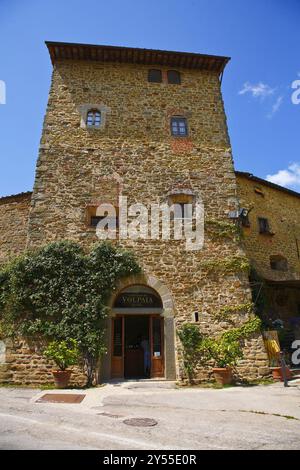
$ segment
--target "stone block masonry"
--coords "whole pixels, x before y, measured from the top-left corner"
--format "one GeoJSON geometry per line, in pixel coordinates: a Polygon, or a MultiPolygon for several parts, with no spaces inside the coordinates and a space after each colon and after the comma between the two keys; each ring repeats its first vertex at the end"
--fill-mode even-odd
{"type": "Polygon", "coordinates": [[[16,195],[0,198],[0,264],[4,262],[10,258],[23,252],[26,246],[28,231],[28,219],[32,192],[27,192],[16,195]]]}
{"type": "MultiPolygon", "coordinates": [[[[35,386],[53,384],[52,370],[56,370],[57,366],[51,361],[46,360],[41,354],[41,350],[36,343],[29,343],[23,340],[17,340],[5,339],[6,347],[5,362],[0,363],[0,383],[7,383],[19,385],[31,385],[35,386]]],[[[70,386],[84,386],[86,382],[86,377],[81,367],[71,367],[72,371],[70,386]]]]}
{"type": "Polygon", "coordinates": [[[249,209],[249,226],[243,229],[244,233],[243,242],[247,255],[258,272],[264,278],[273,281],[300,281],[300,194],[268,183],[247,173],[237,172],[238,189],[241,206],[249,209]],[[278,271],[271,268],[270,260],[272,256],[279,256],[277,255],[286,257],[287,263],[287,269],[278,271]],[[270,233],[263,234],[259,233],[258,217],[267,218],[269,225],[270,233]]]}
{"type": "MultiPolygon", "coordinates": [[[[186,189],[193,193],[195,200],[203,200],[206,219],[228,222],[228,212],[238,206],[237,189],[218,72],[176,67],[181,75],[181,84],[149,83],[147,79],[150,66],[142,64],[62,59],[55,60],[47,110],[44,122],[28,227],[28,248],[34,248],[55,240],[67,239],[74,240],[88,248],[97,241],[95,231],[87,224],[87,207],[104,202],[117,203],[119,195],[127,196],[129,205],[136,202],[146,204],[167,202],[170,191],[186,189]],[[100,109],[104,124],[96,130],[82,126],[83,114],[89,105],[100,109]],[[187,118],[189,133],[188,137],[173,137],[170,131],[170,117],[175,115],[187,118]]],[[[199,329],[216,335],[229,327],[227,323],[214,320],[214,313],[227,305],[237,305],[249,302],[251,297],[247,274],[243,272],[219,273],[215,276],[209,276],[204,266],[208,261],[222,263],[222,260],[246,255],[237,237],[218,237],[207,231],[203,250],[186,252],[184,240],[121,240],[121,245],[134,251],[145,273],[158,279],[171,292],[174,309],[173,315],[176,329],[185,322],[194,322],[194,311],[199,312],[199,329]]],[[[242,378],[257,378],[268,374],[267,361],[262,340],[260,335],[245,345],[245,357],[238,368],[242,378]]],[[[12,381],[36,379],[50,375],[46,366],[35,357],[34,374],[31,366],[14,373],[12,381]]],[[[178,345],[176,337],[176,364],[178,378],[183,374],[178,345]]],[[[21,354],[19,349],[14,363],[22,368],[22,361],[32,361],[21,354]]],[[[236,318],[237,326],[247,319],[241,312],[236,318]]],[[[156,66],[166,72],[171,66],[156,66]]]]}

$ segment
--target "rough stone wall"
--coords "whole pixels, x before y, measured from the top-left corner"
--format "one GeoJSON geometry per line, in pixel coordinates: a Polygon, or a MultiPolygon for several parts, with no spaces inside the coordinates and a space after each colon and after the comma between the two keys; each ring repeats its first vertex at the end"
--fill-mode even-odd
{"type": "MultiPolygon", "coordinates": [[[[55,64],[38,160],[29,225],[28,246],[35,247],[53,240],[70,239],[77,241],[87,248],[97,241],[95,230],[87,226],[86,208],[93,203],[117,201],[117,195],[128,196],[128,205],[138,201],[144,204],[166,202],[169,189],[188,188],[205,203],[205,218],[228,222],[227,215],[237,204],[237,189],[218,75],[213,72],[181,69],[182,85],[147,83],[148,66],[137,65],[62,61],[55,64]],[[97,130],[83,128],[81,110],[87,103],[98,104],[105,114],[105,125],[97,130]],[[171,115],[182,115],[188,119],[189,136],[185,138],[171,137],[170,132],[170,119],[171,115]]],[[[121,240],[121,245],[132,248],[146,273],[154,276],[167,286],[174,298],[176,326],[193,319],[193,312],[199,311],[201,329],[214,334],[228,328],[228,324],[215,320],[214,315],[222,306],[248,303],[251,297],[247,276],[244,272],[222,273],[210,277],[202,264],[207,261],[217,262],[244,254],[239,242],[233,237],[221,237],[207,230],[203,249],[199,251],[185,251],[185,241],[139,240],[121,240]]],[[[243,377],[253,378],[264,375],[267,361],[263,351],[262,341],[259,337],[247,346],[245,360],[238,369],[243,377]]],[[[242,323],[246,317],[241,313],[236,320],[236,324],[242,323]]]]}
{"type": "MultiPolygon", "coordinates": [[[[264,344],[261,338],[261,334],[260,333],[244,341],[243,353],[244,357],[238,363],[237,367],[233,368],[233,376],[238,381],[244,381],[246,382],[256,380],[270,375],[269,363],[267,359],[264,344]]],[[[209,364],[198,368],[195,382],[214,382],[213,364],[209,364]]],[[[223,324],[223,328],[227,328],[231,326],[223,324]]]]}
{"type": "MultiPolygon", "coordinates": [[[[18,385],[30,385],[53,384],[52,370],[56,370],[57,368],[53,362],[45,359],[41,354],[41,350],[37,344],[37,342],[30,344],[22,340],[17,340],[6,339],[5,341],[6,349],[5,354],[0,364],[0,383],[12,383],[18,385]]],[[[82,368],[76,366],[70,368],[72,371],[70,386],[83,386],[86,382],[86,378],[82,368]]]]}
{"type": "Polygon", "coordinates": [[[174,183],[185,181],[192,184],[201,194],[210,214],[223,217],[227,207],[227,198],[235,195],[235,182],[218,77],[215,73],[188,71],[182,71],[182,85],[147,83],[148,66],[141,66],[77,62],[57,63],[54,73],[42,138],[33,199],[34,206],[30,219],[30,245],[38,244],[45,240],[72,237],[90,243],[95,237],[86,233],[85,220],[85,205],[89,203],[97,185],[100,199],[103,178],[124,180],[123,194],[129,196],[129,202],[156,202],[165,198],[168,190],[174,183]],[[108,109],[105,121],[105,127],[98,130],[82,128],[79,109],[83,103],[104,104],[108,109]],[[188,118],[190,135],[187,139],[171,137],[169,119],[172,114],[181,114],[188,118]]]}
{"type": "Polygon", "coordinates": [[[0,198],[0,264],[12,257],[21,253],[25,250],[28,227],[28,219],[31,197],[31,192],[27,193],[22,193],[18,195],[0,198]]]}
{"type": "Polygon", "coordinates": [[[300,197],[291,194],[259,183],[239,174],[237,177],[240,202],[241,206],[252,210],[249,214],[250,227],[243,228],[244,235],[243,242],[246,253],[251,262],[256,268],[259,274],[266,279],[274,281],[296,280],[300,280],[300,197]],[[288,259],[288,271],[276,271],[270,267],[270,256],[281,255],[288,259]],[[268,218],[272,235],[263,234],[259,234],[258,217],[268,218]]]}

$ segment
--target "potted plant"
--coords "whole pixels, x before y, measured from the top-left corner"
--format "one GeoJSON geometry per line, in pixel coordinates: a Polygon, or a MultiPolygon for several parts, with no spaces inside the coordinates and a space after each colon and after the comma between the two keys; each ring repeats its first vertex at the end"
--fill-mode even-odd
{"type": "Polygon", "coordinates": [[[243,354],[240,345],[239,341],[228,337],[222,337],[217,339],[213,339],[209,338],[203,345],[207,352],[207,357],[215,362],[215,367],[213,367],[213,371],[216,382],[222,385],[231,384],[233,379],[232,371],[232,367],[236,365],[237,361],[243,357],[243,354]]]}
{"type": "MultiPolygon", "coordinates": [[[[273,379],[276,380],[284,381],[283,372],[283,367],[281,363],[280,356],[281,353],[279,351],[277,354],[275,366],[271,367],[273,379]]],[[[284,360],[285,366],[284,365],[285,371],[285,375],[287,380],[289,380],[292,378],[292,374],[290,369],[288,365],[287,366],[284,360]]]]}
{"type": "MultiPolygon", "coordinates": [[[[283,367],[279,366],[277,367],[271,367],[273,379],[275,380],[279,380],[283,382],[284,380],[282,368],[283,367]]],[[[285,366],[285,369],[286,379],[289,380],[292,378],[292,374],[290,368],[287,366],[285,366]]]]}
{"type": "Polygon", "coordinates": [[[292,375],[291,371],[289,367],[286,363],[288,359],[288,354],[281,353],[280,349],[281,349],[280,345],[284,343],[286,336],[287,332],[281,319],[276,319],[278,320],[273,321],[273,327],[275,327],[275,333],[277,337],[277,341],[269,343],[268,353],[270,357],[270,351],[271,349],[272,360],[271,365],[272,375],[274,380],[284,381],[282,364],[281,363],[281,354],[283,354],[284,361],[285,365],[285,373],[287,380],[291,379],[292,375]]]}
{"type": "Polygon", "coordinates": [[[42,354],[48,359],[52,359],[58,367],[58,370],[53,370],[52,372],[54,379],[56,387],[60,389],[67,387],[69,382],[72,371],[68,369],[68,367],[77,363],[78,362],[79,352],[78,348],[77,343],[74,339],[70,339],[66,341],[52,341],[47,347],[42,354]]]}

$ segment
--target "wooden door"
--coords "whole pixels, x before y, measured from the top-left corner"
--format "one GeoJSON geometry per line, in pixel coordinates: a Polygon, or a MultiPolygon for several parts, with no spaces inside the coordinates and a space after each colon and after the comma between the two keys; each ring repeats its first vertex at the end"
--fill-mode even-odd
{"type": "Polygon", "coordinates": [[[156,316],[150,316],[150,342],[151,364],[151,378],[160,377],[164,377],[164,354],[163,341],[164,337],[163,330],[163,318],[156,316]]]}
{"type": "Polygon", "coordinates": [[[112,319],[112,342],[111,363],[111,378],[124,378],[124,316],[118,316],[112,319]]]}

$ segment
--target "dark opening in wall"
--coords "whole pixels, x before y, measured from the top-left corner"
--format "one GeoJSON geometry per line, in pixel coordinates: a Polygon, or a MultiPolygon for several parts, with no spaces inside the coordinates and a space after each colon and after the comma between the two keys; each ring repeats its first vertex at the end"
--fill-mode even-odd
{"type": "Polygon", "coordinates": [[[167,77],[169,85],[170,84],[181,84],[181,79],[180,72],[179,72],[175,70],[169,70],[167,73],[167,77]]]}
{"type": "Polygon", "coordinates": [[[288,269],[288,263],[286,258],[280,255],[272,255],[274,256],[270,256],[270,266],[272,270],[283,271],[287,271],[288,269]]]}
{"type": "Polygon", "coordinates": [[[150,69],[148,72],[148,80],[149,82],[160,83],[162,82],[162,71],[158,69],[150,69]]]}
{"type": "Polygon", "coordinates": [[[267,218],[260,217],[258,218],[259,232],[261,234],[271,234],[271,232],[269,222],[267,218]]]}

